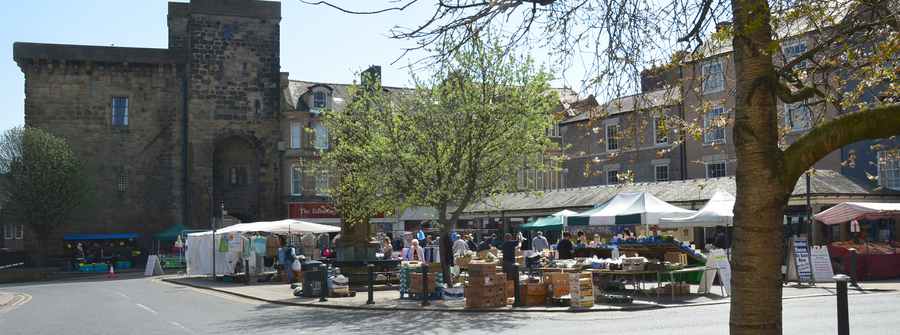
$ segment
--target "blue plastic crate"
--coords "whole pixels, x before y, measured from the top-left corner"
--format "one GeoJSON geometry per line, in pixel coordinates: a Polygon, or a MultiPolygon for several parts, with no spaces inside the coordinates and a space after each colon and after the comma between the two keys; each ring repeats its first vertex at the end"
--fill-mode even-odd
{"type": "Polygon", "coordinates": [[[109,271],[109,266],[106,264],[100,263],[94,265],[94,272],[101,273],[105,273],[109,271]]]}
{"type": "Polygon", "coordinates": [[[94,265],[92,264],[81,264],[79,268],[79,271],[82,272],[93,272],[94,270],[94,265]]]}
{"type": "Polygon", "coordinates": [[[115,269],[118,270],[130,269],[131,267],[131,262],[129,261],[117,261],[115,265],[115,269]]]}

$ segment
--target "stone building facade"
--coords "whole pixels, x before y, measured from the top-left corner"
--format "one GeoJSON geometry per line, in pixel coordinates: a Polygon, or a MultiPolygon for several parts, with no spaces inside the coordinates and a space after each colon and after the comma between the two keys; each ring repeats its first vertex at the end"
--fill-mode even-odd
{"type": "Polygon", "coordinates": [[[69,233],[138,233],[143,246],[151,246],[153,234],[179,223],[190,229],[209,228],[213,215],[223,205],[228,217],[243,221],[268,220],[299,217],[336,219],[327,197],[328,176],[292,172],[305,160],[314,160],[327,148],[328,136],[320,121],[322,111],[340,106],[347,85],[320,84],[289,80],[288,73],[280,72],[280,2],[253,0],[195,0],[168,4],[168,49],[15,43],[13,57],[25,75],[25,125],[44,128],[67,139],[84,163],[93,189],[88,204],[74,213],[69,223],[50,238],[56,240],[69,233]]]}

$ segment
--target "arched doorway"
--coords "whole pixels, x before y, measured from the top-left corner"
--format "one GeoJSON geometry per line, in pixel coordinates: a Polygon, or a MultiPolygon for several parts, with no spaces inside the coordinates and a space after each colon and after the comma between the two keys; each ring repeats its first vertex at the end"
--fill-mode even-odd
{"type": "Polygon", "coordinates": [[[243,222],[251,222],[257,220],[259,211],[259,158],[255,145],[250,141],[240,136],[231,136],[218,141],[215,146],[213,174],[214,182],[214,204],[218,204],[223,201],[228,214],[239,219],[243,222]]]}

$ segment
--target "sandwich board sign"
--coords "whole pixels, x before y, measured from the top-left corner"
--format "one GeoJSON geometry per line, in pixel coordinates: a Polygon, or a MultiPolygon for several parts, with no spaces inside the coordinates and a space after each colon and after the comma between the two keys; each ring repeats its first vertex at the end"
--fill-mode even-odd
{"type": "Polygon", "coordinates": [[[791,245],[789,249],[789,263],[787,277],[789,281],[795,281],[799,283],[813,283],[813,271],[810,259],[810,249],[806,237],[796,236],[791,239],[791,245]]]}
{"type": "Polygon", "coordinates": [[[729,259],[724,249],[713,249],[710,253],[707,260],[707,266],[710,270],[703,273],[700,283],[699,293],[700,292],[710,293],[716,274],[718,274],[726,295],[731,296],[731,269],[729,259]]]}
{"type": "Polygon", "coordinates": [[[833,282],[834,273],[829,252],[827,246],[812,246],[810,256],[811,254],[811,262],[813,277],[816,282],[833,282]]]}
{"type": "Polygon", "coordinates": [[[145,271],[144,275],[147,276],[161,275],[165,273],[164,272],[161,265],[160,260],[157,255],[149,255],[148,258],[147,263],[145,267],[145,271]]]}

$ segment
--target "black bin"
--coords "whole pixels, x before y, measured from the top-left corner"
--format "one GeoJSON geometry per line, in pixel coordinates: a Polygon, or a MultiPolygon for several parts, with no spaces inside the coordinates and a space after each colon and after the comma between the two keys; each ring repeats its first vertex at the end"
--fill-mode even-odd
{"type": "Polygon", "coordinates": [[[313,298],[321,296],[322,288],[325,287],[324,283],[322,280],[322,271],[320,270],[318,271],[304,271],[304,275],[302,295],[304,297],[309,297],[313,298]]]}

